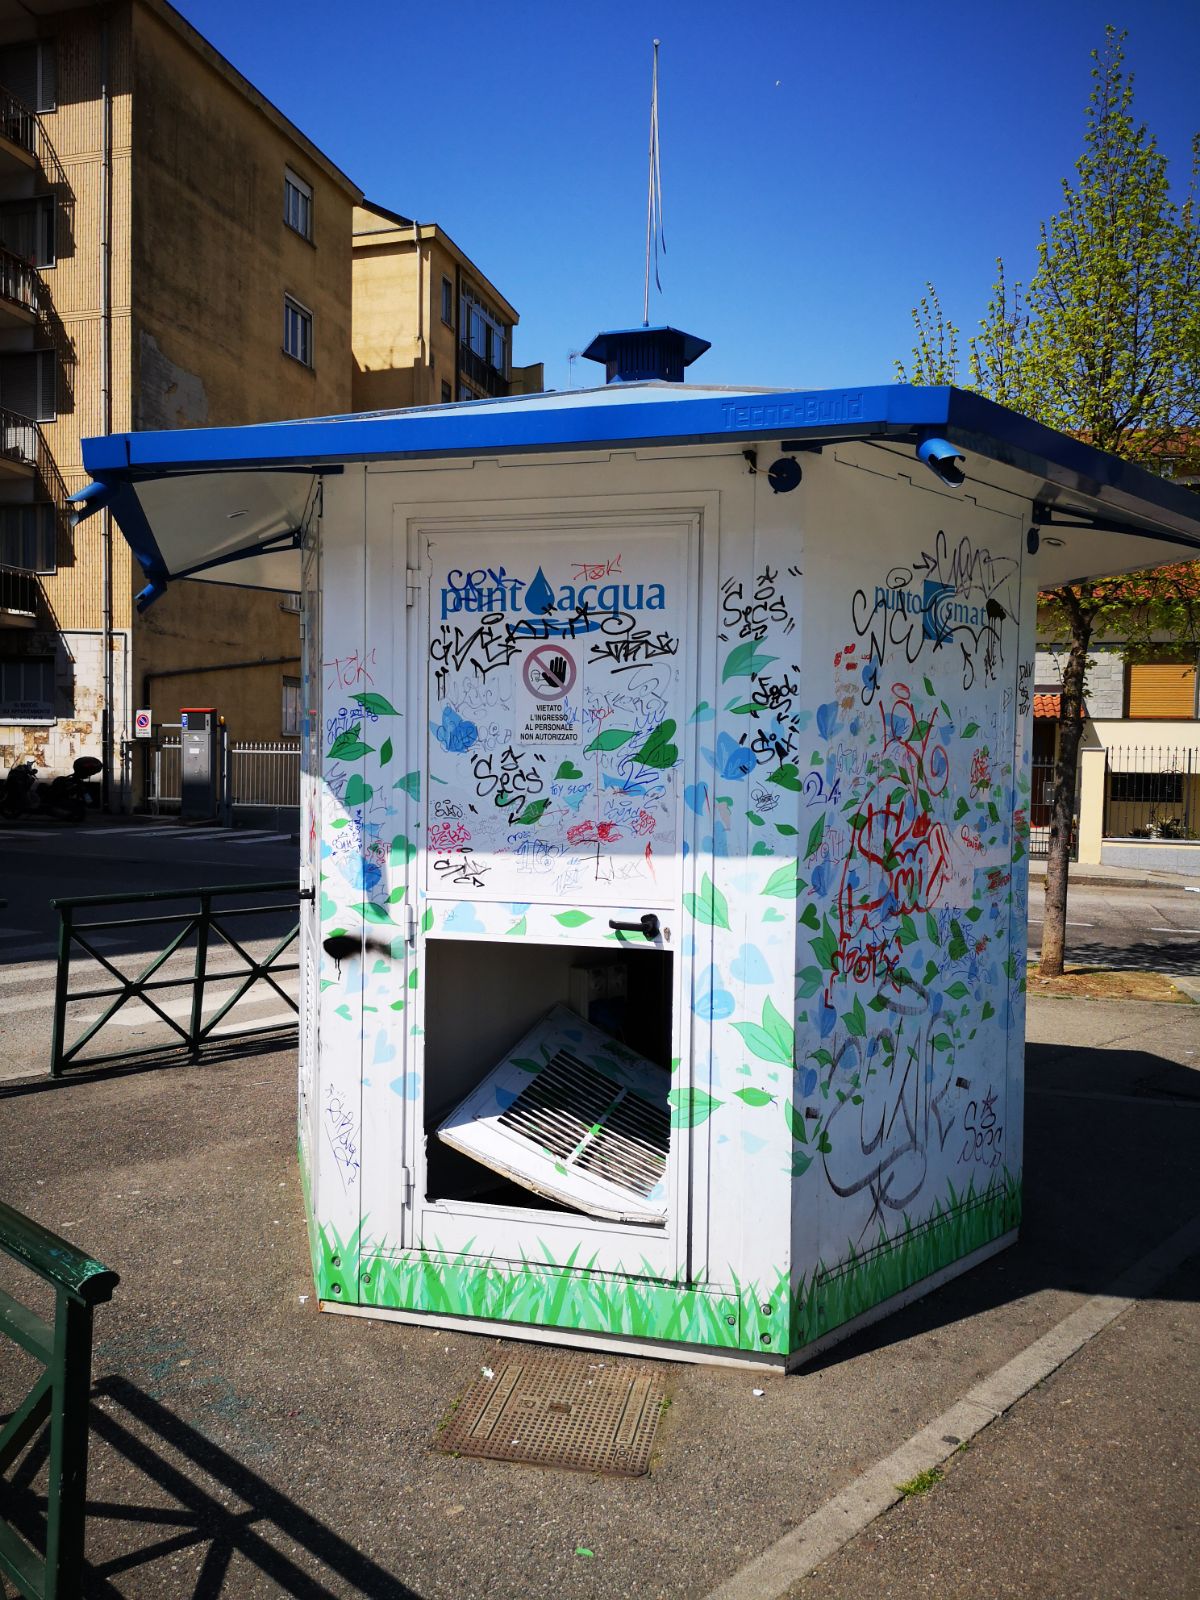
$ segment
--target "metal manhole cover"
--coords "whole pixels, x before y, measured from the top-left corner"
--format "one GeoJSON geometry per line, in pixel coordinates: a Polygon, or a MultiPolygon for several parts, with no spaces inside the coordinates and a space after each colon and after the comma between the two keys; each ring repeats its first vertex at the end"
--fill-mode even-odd
{"type": "Polygon", "coordinates": [[[476,1379],[434,1438],[438,1449],[447,1453],[620,1475],[641,1475],[648,1471],[652,1447],[665,1396],[662,1380],[635,1366],[581,1358],[542,1358],[522,1356],[496,1365],[493,1376],[476,1379]]]}

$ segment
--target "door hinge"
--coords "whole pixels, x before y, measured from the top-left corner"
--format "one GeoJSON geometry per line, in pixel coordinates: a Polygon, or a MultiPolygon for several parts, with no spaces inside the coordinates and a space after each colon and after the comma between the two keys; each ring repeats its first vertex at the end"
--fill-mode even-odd
{"type": "Polygon", "coordinates": [[[408,568],[406,572],[406,607],[412,607],[416,601],[419,591],[421,575],[419,569],[408,568]]]}
{"type": "Polygon", "coordinates": [[[405,902],[404,913],[405,943],[416,946],[417,922],[414,908],[410,902],[405,902]]]}
{"type": "Polygon", "coordinates": [[[413,1189],[413,1177],[411,1169],[405,1167],[400,1170],[401,1203],[406,1206],[411,1204],[413,1189]]]}

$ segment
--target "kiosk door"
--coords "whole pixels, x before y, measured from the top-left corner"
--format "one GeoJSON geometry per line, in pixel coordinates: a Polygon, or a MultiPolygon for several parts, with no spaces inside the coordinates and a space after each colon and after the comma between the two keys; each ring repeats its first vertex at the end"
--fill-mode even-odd
{"type": "Polygon", "coordinates": [[[698,874],[694,840],[685,859],[685,788],[695,781],[688,721],[697,703],[695,658],[698,518],[673,512],[619,520],[598,517],[424,529],[419,562],[428,605],[423,720],[423,826],[418,861],[424,1009],[419,1042],[423,1148],[414,1152],[418,1242],[433,1248],[673,1276],[688,1269],[689,1129],[671,1128],[674,1086],[697,1050],[690,1004],[692,942],[684,937],[683,896],[698,874]]]}

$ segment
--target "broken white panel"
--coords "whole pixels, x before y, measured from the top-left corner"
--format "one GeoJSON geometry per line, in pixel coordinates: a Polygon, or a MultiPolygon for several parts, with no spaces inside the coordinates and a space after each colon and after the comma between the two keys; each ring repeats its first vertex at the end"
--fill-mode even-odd
{"type": "Polygon", "coordinates": [[[525,1188],[565,1206],[611,1220],[663,1225],[667,1211],[665,1177],[670,1135],[669,1072],[618,1043],[560,1003],[527,1034],[442,1123],[437,1134],[443,1142],[525,1188]]]}

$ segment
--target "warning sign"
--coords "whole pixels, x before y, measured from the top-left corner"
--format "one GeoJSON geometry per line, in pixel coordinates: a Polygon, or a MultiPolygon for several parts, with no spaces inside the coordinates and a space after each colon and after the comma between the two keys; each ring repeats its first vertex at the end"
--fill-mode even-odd
{"type": "Polygon", "coordinates": [[[523,678],[526,689],[538,700],[546,702],[562,700],[575,685],[577,669],[573,657],[556,642],[539,645],[529,652],[523,663],[523,678]]]}
{"type": "Polygon", "coordinates": [[[151,711],[148,707],[135,710],[134,727],[135,738],[151,738],[152,728],[151,711]]]}

